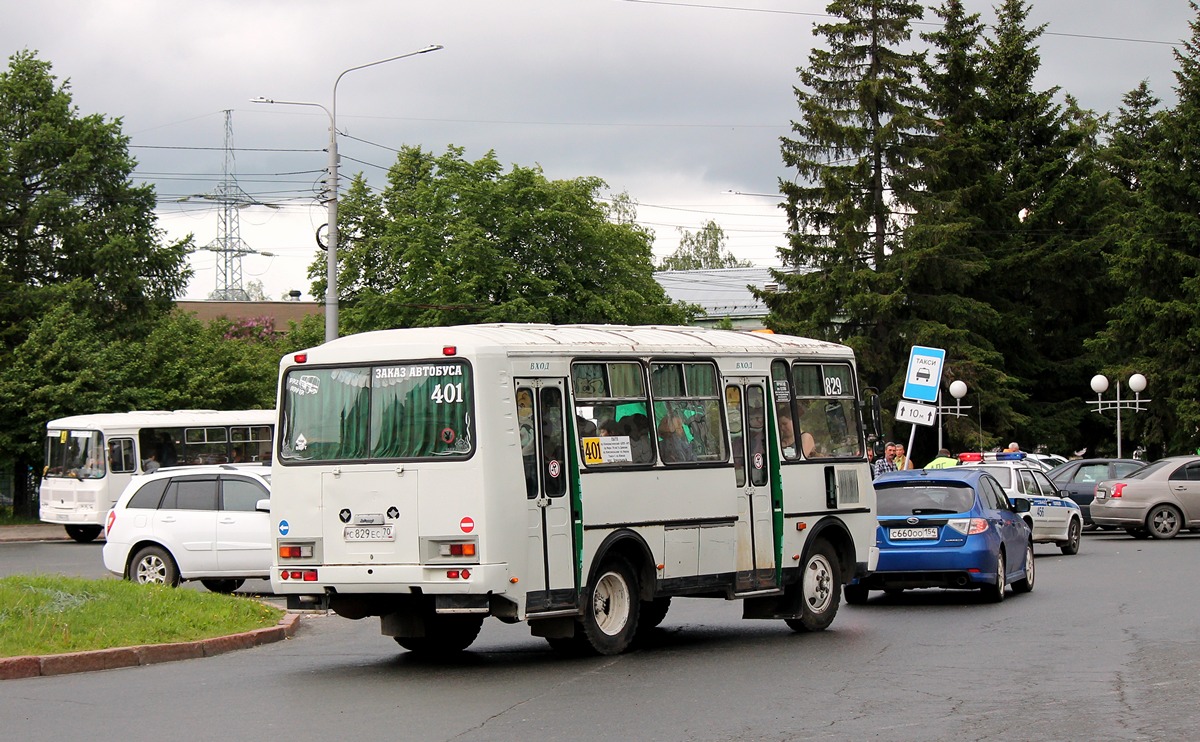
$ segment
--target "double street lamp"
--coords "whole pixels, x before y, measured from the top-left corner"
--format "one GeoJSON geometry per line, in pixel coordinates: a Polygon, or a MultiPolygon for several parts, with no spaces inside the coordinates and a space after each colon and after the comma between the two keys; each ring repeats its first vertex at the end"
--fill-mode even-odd
{"type": "Polygon", "coordinates": [[[352,67],[340,72],[333,86],[331,109],[319,103],[271,99],[263,97],[252,98],[251,102],[319,107],[325,111],[330,120],[329,165],[328,195],[326,203],[327,209],[327,281],[325,311],[325,342],[338,338],[338,321],[339,305],[337,283],[337,257],[338,235],[337,225],[338,207],[338,162],[336,116],[336,104],[337,88],[343,76],[353,71],[443,49],[443,45],[433,44],[418,50],[352,67]]]}
{"type": "Polygon", "coordinates": [[[1134,392],[1134,399],[1121,399],[1121,384],[1119,379],[1116,383],[1116,394],[1114,400],[1105,400],[1102,395],[1109,389],[1109,381],[1107,377],[1101,374],[1095,375],[1091,380],[1090,385],[1093,391],[1097,393],[1097,400],[1087,402],[1096,407],[1095,412],[1102,414],[1108,410],[1116,410],[1116,418],[1117,458],[1122,458],[1122,432],[1121,409],[1127,409],[1136,412],[1144,411],[1141,405],[1152,400],[1140,398],[1140,393],[1147,388],[1147,380],[1145,376],[1139,373],[1135,373],[1128,378],[1128,389],[1134,392]]]}

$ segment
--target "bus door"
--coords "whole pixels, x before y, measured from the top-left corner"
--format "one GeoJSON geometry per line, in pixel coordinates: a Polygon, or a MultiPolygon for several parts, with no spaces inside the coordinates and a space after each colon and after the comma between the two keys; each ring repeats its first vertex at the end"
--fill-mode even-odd
{"type": "Polygon", "coordinates": [[[569,437],[565,414],[565,379],[517,379],[516,383],[518,412],[527,500],[528,568],[526,610],[532,612],[574,608],[576,604],[576,577],[568,454],[569,437]]]}
{"type": "Polygon", "coordinates": [[[770,418],[767,411],[766,378],[728,379],[725,394],[733,454],[737,508],[735,590],[740,592],[776,588],[776,565],[771,482],[772,458],[767,428],[770,418]]]}

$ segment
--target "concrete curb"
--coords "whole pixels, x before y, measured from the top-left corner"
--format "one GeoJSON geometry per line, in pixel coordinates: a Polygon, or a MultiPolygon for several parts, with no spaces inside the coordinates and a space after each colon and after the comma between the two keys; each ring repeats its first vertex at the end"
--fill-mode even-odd
{"type": "Polygon", "coordinates": [[[0,680],[48,676],[146,665],[188,659],[195,659],[280,641],[294,636],[298,629],[301,613],[287,613],[275,626],[232,635],[187,642],[129,647],[41,656],[29,656],[0,658],[0,680]]]}

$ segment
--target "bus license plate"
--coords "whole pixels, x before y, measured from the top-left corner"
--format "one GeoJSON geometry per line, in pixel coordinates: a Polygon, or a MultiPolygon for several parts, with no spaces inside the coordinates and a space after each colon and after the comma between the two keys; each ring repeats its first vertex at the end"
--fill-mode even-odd
{"type": "Polygon", "coordinates": [[[927,527],[925,528],[896,528],[890,529],[890,538],[894,540],[938,539],[938,529],[935,527],[927,527]]]}
{"type": "Polygon", "coordinates": [[[344,541],[394,541],[394,526],[390,523],[385,525],[349,526],[345,526],[344,531],[344,541]]]}

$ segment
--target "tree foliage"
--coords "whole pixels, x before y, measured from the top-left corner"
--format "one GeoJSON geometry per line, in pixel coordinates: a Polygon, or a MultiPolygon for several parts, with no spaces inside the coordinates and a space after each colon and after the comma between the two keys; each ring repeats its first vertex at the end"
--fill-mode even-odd
{"type": "MultiPolygon", "coordinates": [[[[652,276],[651,234],[632,223],[611,221],[609,209],[597,201],[603,181],[587,177],[551,182],[538,169],[515,166],[505,173],[492,152],[475,162],[464,160],[462,148],[450,147],[441,157],[414,147],[404,147],[389,172],[387,187],[379,194],[372,193],[360,175],[350,186],[338,221],[345,238],[339,249],[339,296],[343,333],[385,328],[491,322],[600,322],[642,324],[684,321],[685,310],[671,304],[652,276]]],[[[315,292],[322,292],[319,264],[310,269],[315,292]]]]}
{"type": "Polygon", "coordinates": [[[1129,93],[1115,125],[1107,160],[1123,182],[1126,207],[1109,232],[1116,245],[1109,263],[1112,282],[1123,287],[1123,296],[1106,311],[1107,324],[1091,344],[1105,363],[1101,370],[1122,385],[1132,372],[1144,373],[1150,381],[1151,413],[1133,416],[1133,430],[1141,431],[1153,454],[1191,452],[1200,444],[1200,198],[1200,50],[1200,12],[1190,24],[1190,37],[1175,51],[1177,104],[1166,111],[1154,112],[1157,101],[1144,84],[1129,93]]]}
{"type": "Polygon", "coordinates": [[[676,251],[662,260],[658,270],[690,270],[753,267],[753,262],[746,260],[740,260],[727,249],[724,230],[714,220],[709,220],[695,233],[680,227],[680,244],[676,251]]]}
{"type": "MultiPolygon", "coordinates": [[[[9,329],[32,310],[47,310],[56,295],[48,287],[82,281],[74,295],[98,324],[117,330],[136,331],[136,322],[165,311],[185,288],[191,272],[186,263],[188,240],[164,244],[154,216],[155,197],[151,186],[132,184],[131,176],[136,163],[128,153],[128,139],[121,131],[120,120],[106,120],[98,114],[82,116],[73,105],[68,83],[58,83],[51,73],[51,66],[26,50],[12,55],[7,71],[0,72],[0,323],[9,329]]],[[[9,334],[4,343],[10,350],[23,339],[9,334]]]]}

